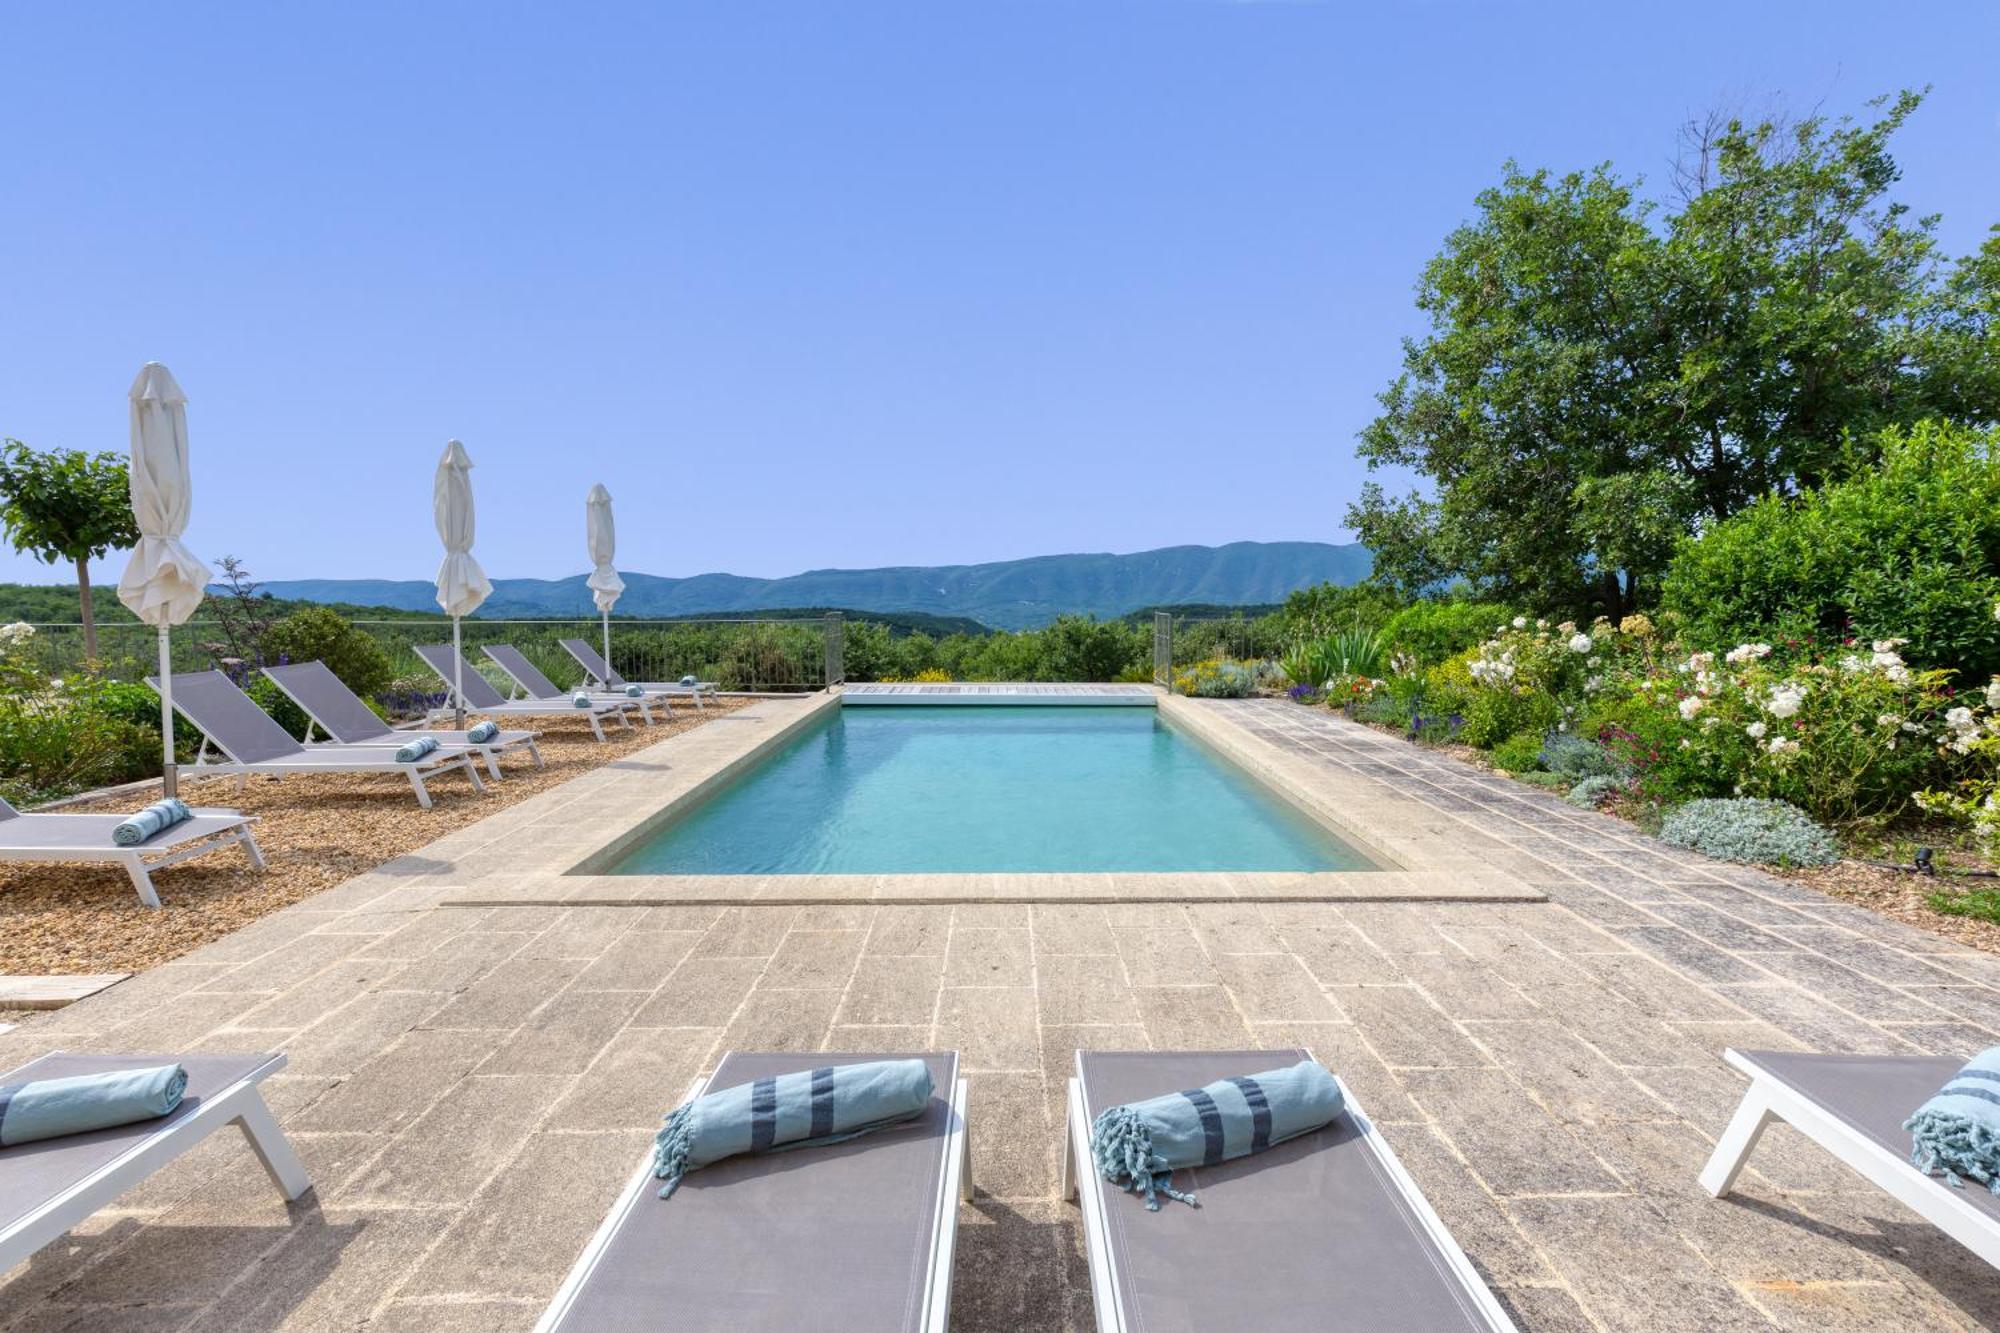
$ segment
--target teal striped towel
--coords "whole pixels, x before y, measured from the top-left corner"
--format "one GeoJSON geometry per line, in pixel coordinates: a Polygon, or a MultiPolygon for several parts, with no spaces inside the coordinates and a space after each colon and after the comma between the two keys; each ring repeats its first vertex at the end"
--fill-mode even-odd
{"type": "Polygon", "coordinates": [[[679,682],[681,686],[692,687],[698,683],[696,676],[692,674],[682,676],[679,682]]]}
{"type": "Polygon", "coordinates": [[[921,1059],[905,1059],[823,1067],[762,1079],[701,1096],[671,1111],[656,1139],[653,1175],[667,1182],[659,1197],[668,1199],[687,1172],[736,1154],[827,1145],[913,1119],[923,1114],[934,1090],[928,1067],[921,1059]]]}
{"type": "Polygon", "coordinates": [[[1195,1197],[1171,1186],[1172,1171],[1178,1167],[1209,1166],[1254,1153],[1327,1125],[1341,1114],[1344,1099],[1333,1075],[1317,1062],[1302,1061],[1289,1068],[1219,1080],[1204,1087],[1108,1108],[1097,1116],[1092,1129],[1092,1159],[1105,1180],[1146,1196],[1146,1209],[1157,1212],[1159,1194],[1193,1205],[1195,1197]]]}
{"type": "Polygon", "coordinates": [[[138,846],[168,828],[192,818],[192,810],[179,798],[167,798],[150,804],[113,827],[112,837],[115,844],[121,846],[138,846]]]}
{"type": "Polygon", "coordinates": [[[640,698],[644,696],[646,692],[642,686],[638,684],[629,684],[624,687],[623,693],[629,697],[640,698]]]}
{"type": "Polygon", "coordinates": [[[573,693],[571,701],[573,706],[578,709],[587,709],[593,706],[592,696],[586,691],[579,690],[573,693]]]}
{"type": "Polygon", "coordinates": [[[440,748],[440,744],[436,737],[427,734],[421,735],[399,747],[394,754],[395,760],[400,763],[414,763],[440,748]]]}
{"type": "Polygon", "coordinates": [[[1927,1174],[1945,1176],[1954,1187],[1963,1187],[1964,1178],[1986,1185],[1990,1192],[2000,1195],[2000,1046],[1975,1055],[1903,1124],[1914,1135],[1910,1162],[1927,1174]]]}
{"type": "Polygon", "coordinates": [[[33,1081],[0,1086],[0,1147],[104,1129],[168,1115],[179,1105],[188,1079],[179,1063],[162,1066],[33,1081]]]}
{"type": "Polygon", "coordinates": [[[475,745],[490,742],[498,736],[500,729],[498,722],[489,719],[476,724],[467,731],[466,738],[468,742],[475,745]]]}

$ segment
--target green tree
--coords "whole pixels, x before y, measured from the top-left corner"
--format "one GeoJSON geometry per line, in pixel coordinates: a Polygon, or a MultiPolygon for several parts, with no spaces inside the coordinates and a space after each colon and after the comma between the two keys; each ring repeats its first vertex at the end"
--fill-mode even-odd
{"type": "Polygon", "coordinates": [[[1417,298],[1432,330],[1405,343],[1403,371],[1381,396],[1382,414],[1362,431],[1359,454],[1371,464],[1409,467],[1429,486],[1399,498],[1370,483],[1348,520],[1375,553],[1377,575],[1413,591],[1463,576],[1483,593],[1551,613],[1619,615],[1652,602],[1676,541],[1771,491],[1789,493],[1866,462],[1843,443],[1938,414],[1977,424],[1999,419],[2000,236],[1954,266],[1937,254],[1934,218],[1914,216],[1887,195],[1899,175],[1887,144],[1922,99],[1903,92],[1867,124],[1811,118],[1789,125],[1716,119],[1691,134],[1676,209],[1647,200],[1606,166],[1558,178],[1512,166],[1422,273],[1417,298]]]}
{"type": "Polygon", "coordinates": [[[76,450],[36,452],[17,440],[0,441],[0,517],[15,550],[34,555],[47,564],[68,559],[76,569],[86,658],[97,659],[98,653],[89,561],[135,544],[140,536],[130,507],[127,465],[121,456],[108,452],[90,454],[76,450]]]}

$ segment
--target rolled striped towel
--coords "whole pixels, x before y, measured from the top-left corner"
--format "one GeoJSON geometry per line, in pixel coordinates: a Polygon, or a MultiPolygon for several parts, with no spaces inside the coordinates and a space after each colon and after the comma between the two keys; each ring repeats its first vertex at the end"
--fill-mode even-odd
{"type": "Polygon", "coordinates": [[[467,741],[472,744],[484,744],[496,738],[500,731],[498,722],[488,719],[480,722],[471,727],[466,734],[467,741]]]}
{"type": "Polygon", "coordinates": [[[688,687],[694,687],[697,683],[697,677],[691,673],[680,678],[679,684],[688,687]]]}
{"type": "Polygon", "coordinates": [[[1108,1108],[1097,1116],[1092,1127],[1092,1159],[1105,1180],[1146,1196],[1147,1210],[1158,1211],[1158,1194],[1194,1205],[1195,1196],[1172,1187],[1172,1170],[1181,1167],[1213,1165],[1263,1150],[1326,1125],[1341,1115],[1344,1099],[1332,1073],[1314,1061],[1302,1061],[1289,1068],[1218,1080],[1204,1087],[1108,1108]]]}
{"type": "Polygon", "coordinates": [[[587,709],[593,706],[592,696],[586,691],[579,690],[573,693],[571,700],[573,707],[580,709],[587,709]]]}
{"type": "Polygon", "coordinates": [[[421,735],[399,747],[394,753],[395,760],[400,763],[413,763],[440,748],[440,743],[434,735],[421,735]]]}
{"type": "Polygon", "coordinates": [[[169,827],[192,818],[192,810],[182,801],[171,797],[153,803],[127,817],[113,828],[112,839],[118,846],[135,846],[143,843],[169,827]]]}
{"type": "Polygon", "coordinates": [[[0,1147],[103,1129],[168,1115],[181,1103],[187,1076],[179,1063],[161,1066],[0,1085],[0,1147]]]}
{"type": "Polygon", "coordinates": [[[638,698],[643,697],[646,692],[642,686],[638,684],[628,684],[623,688],[623,693],[629,697],[638,698]]]}
{"type": "Polygon", "coordinates": [[[671,1111],[656,1139],[653,1175],[667,1182],[658,1197],[669,1198],[687,1172],[737,1154],[827,1145],[916,1118],[923,1113],[933,1092],[928,1066],[919,1058],[829,1066],[766,1078],[703,1095],[671,1111]]]}
{"type": "Polygon", "coordinates": [[[1955,1187],[1962,1187],[1966,1178],[1985,1185],[1991,1193],[2000,1194],[2000,1047],[1987,1049],[1971,1059],[1903,1124],[1914,1136],[1910,1162],[1927,1174],[1943,1176],[1955,1187]]]}

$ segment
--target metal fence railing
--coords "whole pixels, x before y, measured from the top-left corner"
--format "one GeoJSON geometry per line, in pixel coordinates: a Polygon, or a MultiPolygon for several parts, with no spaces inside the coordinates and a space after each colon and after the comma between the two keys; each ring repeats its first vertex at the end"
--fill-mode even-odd
{"type": "MultiPolygon", "coordinates": [[[[609,627],[612,666],[633,681],[673,681],[690,674],[732,691],[799,692],[820,689],[825,682],[828,625],[820,620],[616,620],[609,627]]],[[[469,661],[485,669],[484,644],[512,643],[560,686],[581,682],[583,672],[559,641],[578,637],[602,651],[602,623],[596,619],[473,619],[462,622],[462,639],[469,661]]],[[[432,620],[357,620],[349,623],[373,637],[389,656],[399,692],[427,692],[436,682],[414,651],[416,644],[450,642],[450,624],[432,620]]],[[[129,622],[98,626],[98,667],[112,679],[139,680],[157,670],[157,636],[153,628],[129,622]]],[[[233,647],[219,622],[196,619],[172,630],[172,661],[176,672],[242,663],[245,650],[233,647]]],[[[52,677],[74,673],[86,663],[81,627],[74,624],[36,624],[34,634],[17,649],[52,677]]]]}

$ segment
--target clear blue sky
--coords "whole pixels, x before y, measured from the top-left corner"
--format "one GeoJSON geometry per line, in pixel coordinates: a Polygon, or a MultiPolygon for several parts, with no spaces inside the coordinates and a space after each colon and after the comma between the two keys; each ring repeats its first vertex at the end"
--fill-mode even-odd
{"type": "MultiPolygon", "coordinates": [[[[1664,181],[1678,121],[1715,103],[1850,111],[1899,85],[1936,85],[1899,147],[1906,197],[1962,252],[2000,215],[2000,7],[1990,1],[1632,4],[1461,1],[1377,5],[1086,0],[906,4],[731,1],[672,5],[10,5],[0,17],[0,432],[43,447],[125,448],[125,389],[145,359],[166,361],[187,389],[197,495],[190,544],[207,558],[236,553],[260,576],[430,577],[439,553],[429,514],[430,471],[447,437],[462,437],[478,465],[479,554],[492,575],[553,577],[583,571],[583,495],[599,479],[618,497],[622,567],[669,575],[991,559],[1241,539],[1345,539],[1341,516],[1363,475],[1351,447],[1416,320],[1409,295],[1418,268],[1508,158],[1566,169],[1606,160],[1664,181]]],[[[59,577],[9,552],[0,579],[59,577]]]]}

